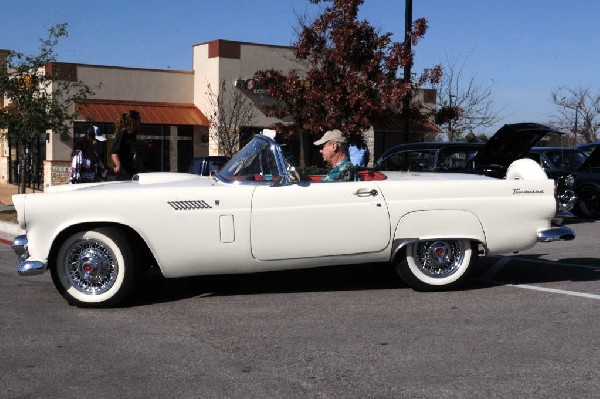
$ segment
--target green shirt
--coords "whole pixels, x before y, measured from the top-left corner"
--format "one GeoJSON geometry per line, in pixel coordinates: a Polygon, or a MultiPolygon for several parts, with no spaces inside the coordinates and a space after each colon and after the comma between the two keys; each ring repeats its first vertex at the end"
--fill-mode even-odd
{"type": "Polygon", "coordinates": [[[350,175],[349,170],[352,166],[349,156],[348,156],[341,160],[331,169],[327,175],[323,177],[322,181],[347,181],[350,179],[350,175]]]}

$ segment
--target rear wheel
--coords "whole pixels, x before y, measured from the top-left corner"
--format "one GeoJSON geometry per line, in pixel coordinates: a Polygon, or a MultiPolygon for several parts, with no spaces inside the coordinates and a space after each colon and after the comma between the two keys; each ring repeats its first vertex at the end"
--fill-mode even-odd
{"type": "Polygon", "coordinates": [[[591,186],[587,186],[580,189],[577,194],[578,200],[577,207],[579,215],[586,218],[600,218],[600,190],[595,187],[591,186]]]}
{"type": "Polygon", "coordinates": [[[82,306],[106,307],[118,305],[124,301],[131,292],[139,274],[135,265],[134,258],[128,238],[123,232],[115,228],[98,228],[92,230],[77,232],[66,239],[59,248],[54,264],[51,271],[53,281],[57,289],[71,305],[82,306]]]}
{"type": "Polygon", "coordinates": [[[430,291],[453,288],[461,284],[467,277],[476,252],[471,242],[467,240],[432,240],[428,241],[418,241],[408,244],[405,248],[404,256],[397,260],[395,267],[397,273],[404,282],[414,289],[421,291],[430,291]]]}

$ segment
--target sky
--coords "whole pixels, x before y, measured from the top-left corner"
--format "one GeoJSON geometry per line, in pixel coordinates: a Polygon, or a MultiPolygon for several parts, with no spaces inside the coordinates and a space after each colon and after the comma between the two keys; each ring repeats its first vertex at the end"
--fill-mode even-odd
{"type": "MultiPolygon", "coordinates": [[[[415,72],[435,65],[464,64],[466,79],[474,78],[480,86],[492,86],[494,108],[504,119],[484,133],[491,134],[505,123],[526,122],[546,123],[557,110],[550,100],[550,92],[562,87],[575,88],[588,87],[598,94],[600,83],[597,73],[600,65],[600,1],[596,0],[413,0],[413,19],[427,18],[429,28],[424,39],[415,48],[415,72]]],[[[316,16],[320,8],[304,0],[169,0],[37,0],[14,1],[2,0],[0,19],[0,49],[14,50],[29,55],[39,54],[40,39],[47,37],[48,29],[60,23],[68,23],[69,36],[61,39],[55,50],[58,61],[102,65],[180,70],[192,70],[192,45],[218,39],[291,46],[296,40],[297,15],[316,16]]],[[[392,32],[394,41],[403,41],[405,0],[365,0],[358,16],[384,32],[392,32]]]]}

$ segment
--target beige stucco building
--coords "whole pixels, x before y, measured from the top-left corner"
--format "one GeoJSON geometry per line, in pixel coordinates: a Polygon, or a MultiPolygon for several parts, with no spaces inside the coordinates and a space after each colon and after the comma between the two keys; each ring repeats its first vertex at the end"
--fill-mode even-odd
{"type": "MultiPolygon", "coordinates": [[[[108,139],[101,149],[101,156],[108,162],[115,122],[121,113],[129,109],[137,109],[143,119],[137,142],[138,152],[143,162],[142,168],[147,171],[186,171],[193,156],[218,155],[219,149],[215,146],[209,133],[209,116],[215,111],[211,108],[210,93],[217,95],[222,82],[233,91],[241,89],[257,110],[252,125],[245,128],[248,136],[272,125],[279,119],[267,116],[259,110],[262,103],[270,100],[253,81],[255,71],[269,69],[287,71],[292,69],[303,70],[303,66],[296,60],[291,47],[219,40],[193,45],[192,71],[161,70],[55,62],[47,65],[47,72],[59,72],[62,79],[80,80],[93,89],[94,95],[77,106],[81,116],[73,125],[68,135],[60,135],[49,132],[40,132],[39,139],[30,150],[34,161],[31,168],[34,172],[31,184],[37,184],[39,189],[68,182],[68,171],[74,140],[84,135],[91,124],[98,126],[107,134],[108,139]]],[[[0,147],[0,182],[17,182],[19,155],[15,144],[4,140],[0,147]]],[[[375,156],[386,147],[400,143],[402,139],[400,124],[375,128],[370,137],[370,145],[375,156]]],[[[298,146],[302,141],[305,147],[303,152],[306,162],[320,162],[318,155],[310,146],[310,140],[291,142],[291,146],[298,146]]],[[[419,100],[429,107],[435,107],[435,92],[421,91],[419,100]]]]}

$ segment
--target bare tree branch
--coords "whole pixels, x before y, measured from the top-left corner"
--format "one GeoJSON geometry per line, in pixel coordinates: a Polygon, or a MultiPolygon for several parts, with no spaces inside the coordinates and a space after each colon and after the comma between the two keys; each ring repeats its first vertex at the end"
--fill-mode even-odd
{"type": "Polygon", "coordinates": [[[570,133],[569,138],[571,144],[577,144],[598,141],[600,137],[600,93],[593,94],[590,87],[580,87],[574,88],[561,87],[551,92],[551,100],[556,106],[556,112],[552,117],[552,125],[559,129],[570,133]]]}
{"type": "Polygon", "coordinates": [[[210,120],[209,133],[211,140],[216,144],[223,155],[231,157],[239,148],[241,131],[244,127],[251,126],[257,115],[256,109],[250,99],[240,90],[236,88],[227,89],[226,82],[223,80],[220,85],[220,90],[216,94],[209,83],[206,95],[209,100],[209,118],[210,120]]]}
{"type": "Polygon", "coordinates": [[[446,65],[442,67],[443,73],[439,83],[432,85],[436,89],[437,101],[441,108],[436,116],[436,122],[441,129],[445,131],[450,141],[459,140],[469,133],[481,134],[483,129],[494,125],[503,118],[494,107],[494,96],[493,83],[486,85],[480,83],[475,75],[466,77],[465,66],[469,58],[470,53],[460,63],[456,60],[452,61],[447,59],[446,65]]]}

